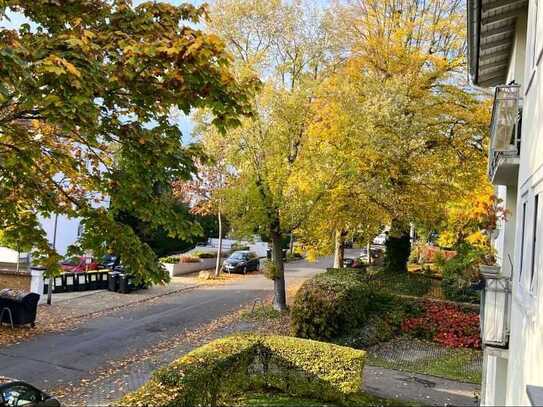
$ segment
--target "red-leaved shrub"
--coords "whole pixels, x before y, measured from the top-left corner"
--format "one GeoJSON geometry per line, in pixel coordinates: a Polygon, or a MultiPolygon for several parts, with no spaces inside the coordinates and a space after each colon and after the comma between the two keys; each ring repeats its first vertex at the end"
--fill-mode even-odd
{"type": "Polygon", "coordinates": [[[476,312],[463,311],[460,307],[453,304],[425,301],[423,304],[423,311],[422,315],[404,320],[401,326],[402,332],[424,339],[429,339],[448,347],[480,348],[481,344],[479,325],[479,316],[476,312]]]}

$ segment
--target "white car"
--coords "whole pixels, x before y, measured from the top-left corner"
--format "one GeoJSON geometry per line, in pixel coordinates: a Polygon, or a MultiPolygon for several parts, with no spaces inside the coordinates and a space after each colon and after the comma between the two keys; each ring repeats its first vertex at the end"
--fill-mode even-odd
{"type": "Polygon", "coordinates": [[[382,233],[380,234],[374,238],[373,243],[373,244],[378,245],[385,245],[386,239],[387,241],[387,235],[384,233],[382,233]]]}

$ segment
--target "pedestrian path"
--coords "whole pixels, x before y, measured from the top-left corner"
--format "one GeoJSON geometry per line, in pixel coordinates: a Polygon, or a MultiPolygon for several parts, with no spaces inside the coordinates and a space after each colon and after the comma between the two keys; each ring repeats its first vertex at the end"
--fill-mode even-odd
{"type": "Polygon", "coordinates": [[[478,385],[449,380],[427,375],[403,372],[396,370],[371,366],[366,366],[364,370],[364,387],[365,391],[375,396],[393,400],[398,400],[417,403],[434,406],[477,406],[480,389],[478,385]]]}

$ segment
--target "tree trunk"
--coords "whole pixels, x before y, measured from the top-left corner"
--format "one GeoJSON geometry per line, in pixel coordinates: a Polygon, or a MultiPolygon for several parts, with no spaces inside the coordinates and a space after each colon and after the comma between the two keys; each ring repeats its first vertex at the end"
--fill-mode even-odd
{"type": "Polygon", "coordinates": [[[221,269],[222,247],[222,221],[221,210],[219,209],[217,214],[218,222],[218,246],[216,262],[216,266],[214,275],[217,277],[219,276],[221,269]]]}
{"type": "Polygon", "coordinates": [[[290,233],[289,251],[289,252],[291,256],[294,254],[294,238],[292,230],[290,233]]]}
{"type": "Polygon", "coordinates": [[[281,236],[279,227],[277,226],[272,229],[271,235],[272,245],[272,260],[274,263],[277,273],[276,277],[274,280],[274,295],[273,308],[280,311],[283,311],[287,309],[286,300],[286,293],[284,271],[284,266],[281,245],[281,236]]]}
{"type": "Polygon", "coordinates": [[[343,268],[344,254],[344,245],[345,231],[341,229],[336,229],[335,234],[335,240],[334,261],[333,268],[343,268]]]}
{"type": "Polygon", "coordinates": [[[16,271],[19,272],[20,270],[20,256],[19,245],[17,245],[17,256],[16,271]]]}
{"type": "Polygon", "coordinates": [[[384,262],[384,270],[391,272],[407,272],[407,265],[411,248],[409,233],[409,227],[398,221],[393,220],[391,224],[391,229],[385,246],[386,246],[384,262]]]}
{"type": "Polygon", "coordinates": [[[412,223],[410,223],[410,233],[409,231],[410,241],[412,245],[413,245],[416,239],[416,232],[415,225],[412,223]]]}

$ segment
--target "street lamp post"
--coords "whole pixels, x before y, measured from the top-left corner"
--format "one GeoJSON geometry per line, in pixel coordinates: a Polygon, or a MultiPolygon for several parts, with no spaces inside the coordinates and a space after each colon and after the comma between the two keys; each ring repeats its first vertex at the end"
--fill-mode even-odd
{"type": "MultiPolygon", "coordinates": [[[[52,293],[53,289],[54,279],[52,275],[50,275],[49,278],[48,288],[47,299],[47,304],[51,306],[52,297],[52,293]]],[[[53,236],[53,249],[56,250],[56,239],[57,233],[58,215],[59,214],[55,213],[54,227],[53,236]]]]}

